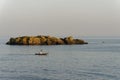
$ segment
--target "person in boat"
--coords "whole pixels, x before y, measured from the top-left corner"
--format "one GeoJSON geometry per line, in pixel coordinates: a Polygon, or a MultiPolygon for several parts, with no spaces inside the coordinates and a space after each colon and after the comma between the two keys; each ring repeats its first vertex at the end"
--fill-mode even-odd
{"type": "Polygon", "coordinates": [[[41,48],[40,54],[43,54],[43,50],[41,48]]]}

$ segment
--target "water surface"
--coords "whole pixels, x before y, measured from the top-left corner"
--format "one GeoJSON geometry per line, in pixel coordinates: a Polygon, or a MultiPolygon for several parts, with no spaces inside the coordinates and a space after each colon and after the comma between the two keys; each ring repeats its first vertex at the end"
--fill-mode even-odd
{"type": "Polygon", "coordinates": [[[90,43],[87,45],[67,45],[47,46],[25,46],[9,45],[5,45],[5,41],[1,41],[0,44],[0,80],[118,80],[120,79],[119,75],[120,75],[120,50],[120,38],[112,39],[114,38],[90,38],[86,38],[86,42],[87,41],[90,43]],[[46,56],[42,56],[34,55],[35,53],[40,51],[40,49],[42,49],[47,52],[49,52],[50,53],[46,56]],[[103,42],[104,40],[104,44],[103,42]]]}

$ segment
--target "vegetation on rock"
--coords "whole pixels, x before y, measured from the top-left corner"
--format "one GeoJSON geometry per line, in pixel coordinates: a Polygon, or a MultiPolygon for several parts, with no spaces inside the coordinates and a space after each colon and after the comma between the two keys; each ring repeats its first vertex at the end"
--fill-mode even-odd
{"type": "Polygon", "coordinates": [[[71,36],[63,38],[59,38],[50,36],[44,36],[40,35],[38,36],[25,36],[13,38],[10,38],[8,42],[5,44],[14,45],[64,45],[68,44],[66,45],[79,44],[89,44],[83,40],[79,39],[75,39],[71,36]]]}

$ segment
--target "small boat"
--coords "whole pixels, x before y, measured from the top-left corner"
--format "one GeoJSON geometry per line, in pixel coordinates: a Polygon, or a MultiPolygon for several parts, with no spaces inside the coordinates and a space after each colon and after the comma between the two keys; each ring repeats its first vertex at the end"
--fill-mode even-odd
{"type": "Polygon", "coordinates": [[[35,55],[47,55],[49,53],[43,52],[41,53],[40,51],[39,53],[35,53],[35,55]]]}
{"type": "Polygon", "coordinates": [[[42,50],[39,52],[34,54],[37,55],[47,55],[49,53],[45,52],[43,52],[42,50]]]}

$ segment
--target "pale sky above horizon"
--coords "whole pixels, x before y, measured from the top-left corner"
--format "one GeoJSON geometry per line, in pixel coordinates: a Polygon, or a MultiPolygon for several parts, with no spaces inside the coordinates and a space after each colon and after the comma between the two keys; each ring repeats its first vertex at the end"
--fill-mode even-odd
{"type": "Polygon", "coordinates": [[[0,0],[0,36],[10,36],[36,35],[41,35],[66,36],[70,35],[75,36],[120,36],[120,0],[0,0]]]}

